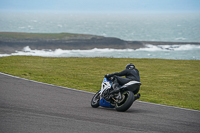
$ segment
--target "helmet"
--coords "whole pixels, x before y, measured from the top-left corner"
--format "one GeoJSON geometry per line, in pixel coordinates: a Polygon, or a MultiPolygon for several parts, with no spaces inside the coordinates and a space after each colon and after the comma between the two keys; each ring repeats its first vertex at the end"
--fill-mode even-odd
{"type": "Polygon", "coordinates": [[[131,63],[130,63],[126,65],[125,69],[135,69],[135,65],[134,65],[131,63]]]}

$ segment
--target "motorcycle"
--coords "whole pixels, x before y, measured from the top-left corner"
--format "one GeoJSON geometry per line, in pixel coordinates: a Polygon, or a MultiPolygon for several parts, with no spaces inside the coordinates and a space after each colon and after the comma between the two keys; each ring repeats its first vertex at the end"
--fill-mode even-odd
{"type": "Polygon", "coordinates": [[[142,85],[141,84],[141,83],[137,81],[131,81],[126,84],[122,86],[121,87],[120,91],[117,93],[111,94],[110,92],[114,89],[110,86],[112,86],[112,82],[108,79],[105,77],[101,85],[101,90],[98,91],[93,97],[91,101],[91,106],[94,108],[98,108],[99,106],[111,108],[115,108],[118,111],[123,112],[129,109],[135,100],[140,98],[140,94],[138,93],[135,97],[133,91],[130,90],[132,89],[127,89],[126,86],[132,84],[142,85]]]}

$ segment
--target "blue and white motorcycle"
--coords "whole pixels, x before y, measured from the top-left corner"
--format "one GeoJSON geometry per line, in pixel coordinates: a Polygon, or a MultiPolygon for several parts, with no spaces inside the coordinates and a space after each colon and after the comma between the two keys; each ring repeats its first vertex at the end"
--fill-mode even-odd
{"type": "Polygon", "coordinates": [[[123,112],[129,109],[135,100],[140,98],[140,94],[138,92],[137,96],[134,96],[134,93],[130,90],[126,89],[126,87],[122,87],[125,86],[127,86],[127,84],[134,84],[141,85],[141,83],[137,81],[131,81],[124,85],[120,88],[124,88],[124,89],[120,89],[120,92],[112,94],[110,92],[113,90],[111,86],[112,84],[113,83],[106,78],[104,78],[101,86],[101,90],[96,93],[93,97],[91,101],[91,106],[94,108],[96,108],[100,106],[105,107],[114,108],[118,111],[123,112]]]}

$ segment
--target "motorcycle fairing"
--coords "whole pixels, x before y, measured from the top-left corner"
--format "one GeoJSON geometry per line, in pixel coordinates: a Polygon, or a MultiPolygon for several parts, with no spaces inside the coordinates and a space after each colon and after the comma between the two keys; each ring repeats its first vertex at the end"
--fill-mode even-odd
{"type": "Polygon", "coordinates": [[[108,78],[104,78],[102,83],[101,88],[100,94],[102,94],[104,90],[106,90],[110,88],[111,88],[111,84],[109,80],[106,79],[108,78]]]}
{"type": "Polygon", "coordinates": [[[116,106],[112,106],[110,102],[108,102],[103,98],[102,97],[99,103],[100,106],[113,108],[116,106]]]}
{"type": "Polygon", "coordinates": [[[141,85],[141,82],[137,81],[131,81],[127,83],[122,86],[122,88],[126,88],[128,86],[135,84],[141,85]]]}

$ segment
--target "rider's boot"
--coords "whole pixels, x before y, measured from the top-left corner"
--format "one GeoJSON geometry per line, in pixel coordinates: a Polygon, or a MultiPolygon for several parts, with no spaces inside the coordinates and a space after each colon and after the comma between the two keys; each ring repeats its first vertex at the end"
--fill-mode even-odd
{"type": "Polygon", "coordinates": [[[112,86],[113,90],[109,93],[111,94],[118,93],[120,91],[120,87],[119,89],[118,84],[113,84],[112,86]]]}
{"type": "Polygon", "coordinates": [[[139,99],[141,95],[140,94],[139,92],[135,97],[135,100],[139,99]]]}

